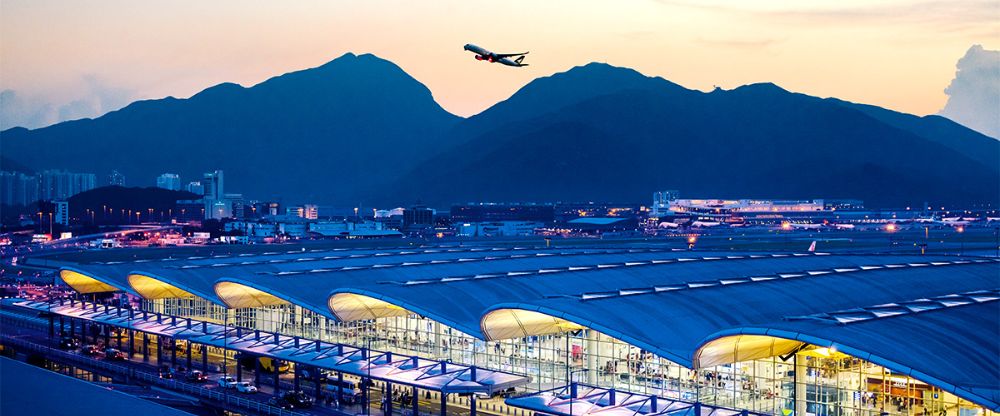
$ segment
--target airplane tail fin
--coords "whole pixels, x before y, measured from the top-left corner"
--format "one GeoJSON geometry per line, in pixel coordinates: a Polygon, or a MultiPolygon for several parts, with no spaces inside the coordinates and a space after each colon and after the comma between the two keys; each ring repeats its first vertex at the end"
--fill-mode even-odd
{"type": "Polygon", "coordinates": [[[812,241],[812,242],[808,249],[808,252],[815,252],[817,243],[816,241],[812,241]]]}

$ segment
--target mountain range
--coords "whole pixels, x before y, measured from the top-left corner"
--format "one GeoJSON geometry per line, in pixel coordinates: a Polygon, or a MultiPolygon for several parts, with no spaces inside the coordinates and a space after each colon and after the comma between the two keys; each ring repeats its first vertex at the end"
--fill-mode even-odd
{"type": "Polygon", "coordinates": [[[444,111],[427,88],[394,64],[374,56],[347,54],[319,67],[280,75],[249,88],[227,83],[211,87],[187,99],[168,98],[138,102],[95,119],[76,120],[34,130],[15,128],[0,132],[0,169],[16,166],[36,170],[54,168],[88,172],[121,171],[128,178],[149,178],[169,171],[195,181],[204,171],[226,170],[226,192],[241,192],[249,198],[297,203],[312,202],[342,206],[423,203],[436,206],[469,201],[581,201],[604,200],[645,202],[654,190],[677,189],[689,197],[806,198],[857,198],[874,207],[897,207],[906,205],[992,203],[1000,202],[1000,142],[939,116],[920,117],[872,106],[790,92],[770,83],[746,85],[732,90],[697,91],[625,68],[593,63],[534,80],[503,101],[472,117],[462,118],[444,111]]]}

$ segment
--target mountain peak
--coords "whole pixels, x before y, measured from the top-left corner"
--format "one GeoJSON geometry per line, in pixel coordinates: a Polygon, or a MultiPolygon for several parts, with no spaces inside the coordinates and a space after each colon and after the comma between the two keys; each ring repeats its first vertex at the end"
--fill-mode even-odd
{"type": "Polygon", "coordinates": [[[362,64],[366,63],[379,64],[386,64],[395,67],[397,66],[390,61],[381,58],[375,55],[370,53],[356,54],[352,52],[348,52],[318,67],[319,68],[325,68],[334,67],[346,64],[362,64]]]}
{"type": "Polygon", "coordinates": [[[786,94],[790,92],[771,82],[761,82],[759,83],[754,83],[741,86],[731,90],[732,92],[755,93],[765,93],[770,94],[781,93],[786,94]]]}

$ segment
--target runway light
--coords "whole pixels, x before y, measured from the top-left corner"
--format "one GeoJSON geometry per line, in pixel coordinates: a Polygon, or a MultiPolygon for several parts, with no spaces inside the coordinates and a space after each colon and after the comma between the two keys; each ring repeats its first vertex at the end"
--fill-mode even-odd
{"type": "Polygon", "coordinates": [[[885,229],[889,232],[893,232],[897,231],[897,227],[896,224],[892,223],[890,223],[886,225],[885,229]]]}
{"type": "Polygon", "coordinates": [[[698,237],[693,235],[688,237],[687,241],[689,244],[693,244],[696,243],[698,237]]]}
{"type": "Polygon", "coordinates": [[[958,226],[957,228],[956,226],[956,231],[959,233],[963,233],[964,231],[964,226],[958,226]]]}
{"type": "Polygon", "coordinates": [[[791,223],[786,221],[781,223],[781,229],[784,230],[789,230],[792,228],[791,223]]]}

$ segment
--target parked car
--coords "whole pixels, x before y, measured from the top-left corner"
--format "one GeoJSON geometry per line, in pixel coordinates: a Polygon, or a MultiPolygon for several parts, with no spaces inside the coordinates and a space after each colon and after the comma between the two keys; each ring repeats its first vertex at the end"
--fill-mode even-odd
{"type": "Polygon", "coordinates": [[[250,394],[257,393],[258,390],[257,387],[248,382],[244,381],[242,382],[237,382],[235,386],[238,392],[250,394]]]}
{"type": "Polygon", "coordinates": [[[80,353],[84,355],[91,356],[96,355],[99,353],[99,349],[95,345],[89,344],[85,344],[87,345],[83,345],[80,349],[80,353]]]}
{"type": "Polygon", "coordinates": [[[163,365],[158,368],[159,377],[165,379],[173,379],[174,374],[169,365],[163,365]]]}
{"type": "Polygon", "coordinates": [[[186,380],[192,382],[205,382],[208,378],[202,371],[198,370],[193,370],[186,375],[186,380]]]}
{"type": "Polygon", "coordinates": [[[107,348],[104,352],[106,360],[115,361],[126,361],[128,358],[124,352],[114,348],[107,348]]]}
{"type": "Polygon", "coordinates": [[[217,381],[219,386],[225,388],[236,388],[237,383],[236,379],[230,376],[222,376],[217,381]]]}
{"type": "Polygon", "coordinates": [[[284,398],[276,397],[272,397],[267,401],[268,405],[279,408],[284,409],[294,409],[294,406],[290,403],[287,402],[284,398]]]}
{"type": "Polygon", "coordinates": [[[282,397],[283,400],[296,408],[306,409],[313,407],[313,398],[306,394],[300,390],[295,391],[289,391],[285,393],[282,397]]]}

